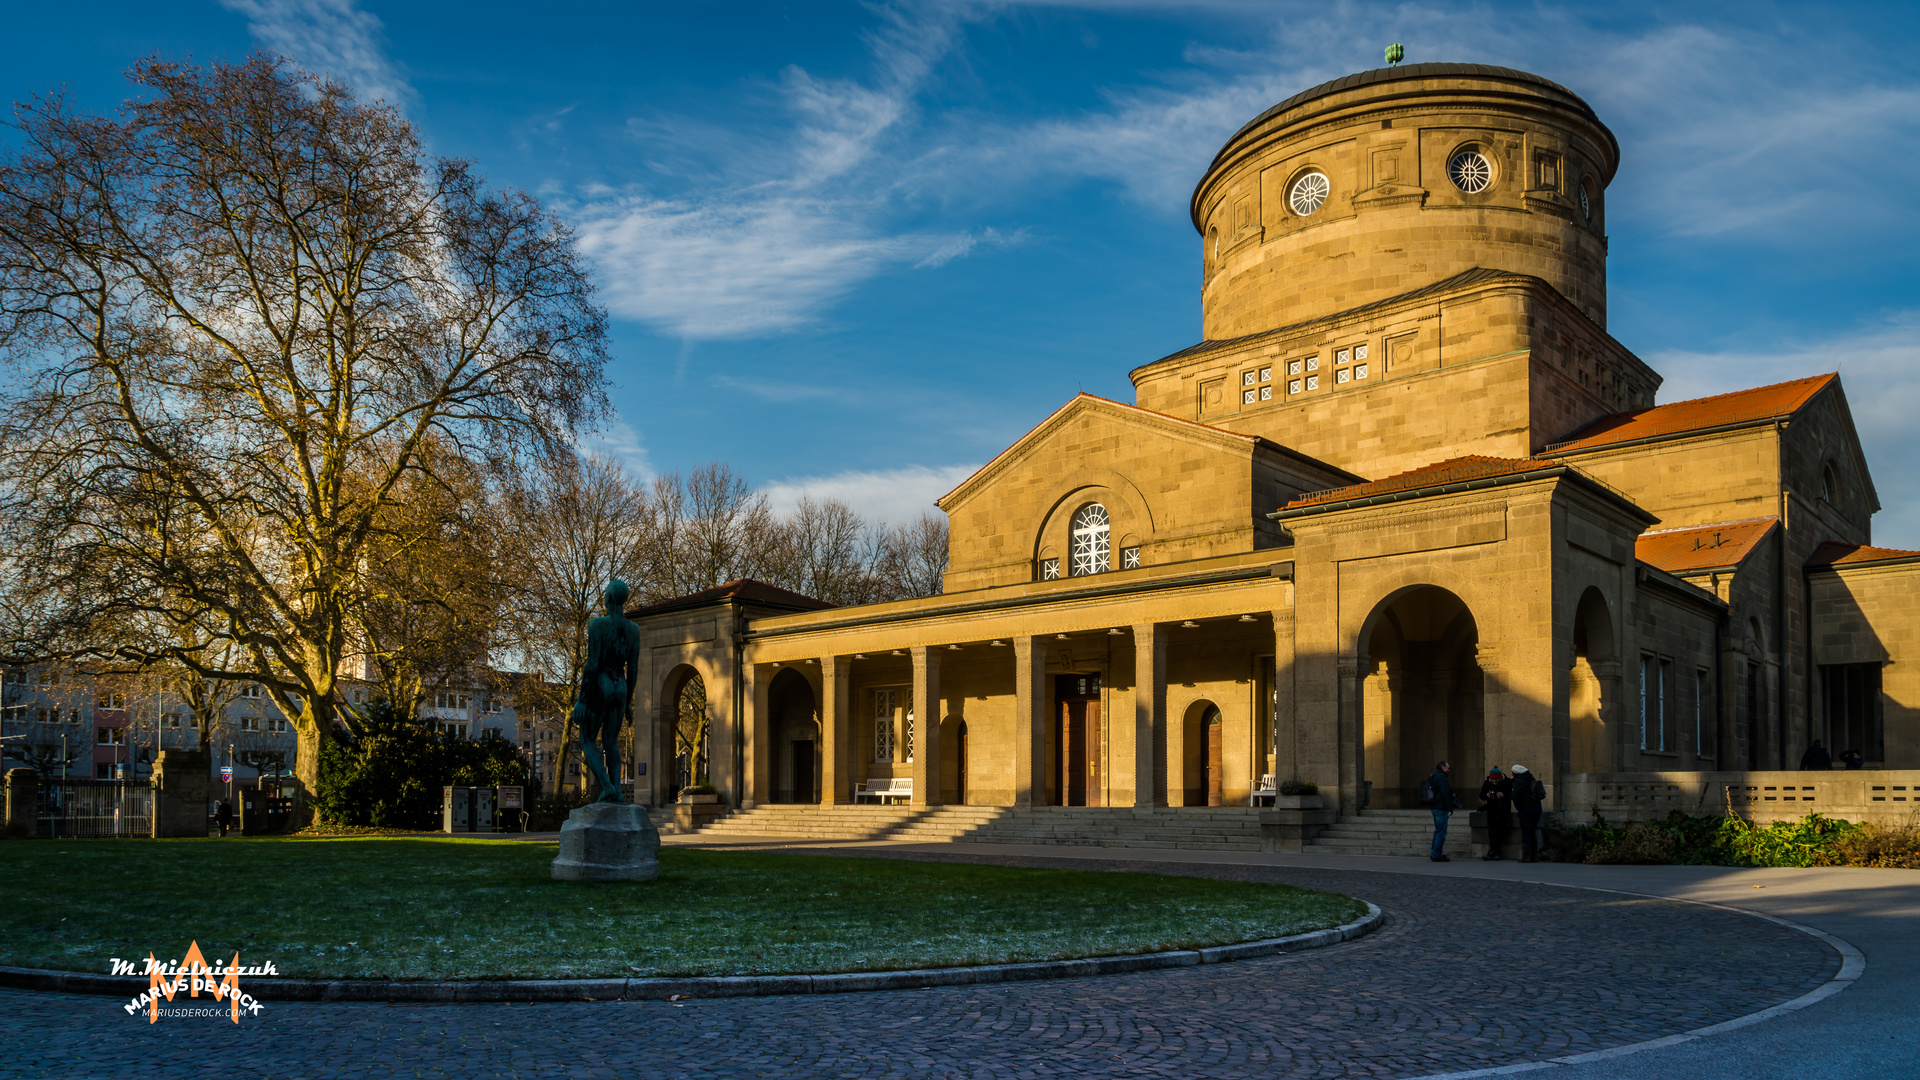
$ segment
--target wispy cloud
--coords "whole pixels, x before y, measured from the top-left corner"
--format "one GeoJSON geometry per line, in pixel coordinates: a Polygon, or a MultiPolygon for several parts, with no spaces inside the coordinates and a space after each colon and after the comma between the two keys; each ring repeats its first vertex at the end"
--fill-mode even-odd
{"type": "Polygon", "coordinates": [[[792,478],[767,484],[762,489],[777,512],[791,511],[803,495],[817,499],[840,499],[865,518],[895,524],[915,520],[923,513],[938,513],[934,502],[978,469],[978,465],[910,466],[890,470],[842,472],[820,477],[792,478]]]}
{"type": "Polygon", "coordinates": [[[314,71],[330,75],[353,87],[361,97],[404,108],[415,100],[414,91],[386,52],[383,23],[375,16],[356,7],[352,0],[220,0],[221,6],[246,18],[250,32],[264,47],[292,58],[314,71]]]}
{"type": "Polygon", "coordinates": [[[1665,351],[1650,354],[1646,359],[1669,379],[1660,394],[1662,401],[1682,400],[1838,370],[1849,395],[1849,404],[1873,473],[1883,510],[1873,522],[1877,544],[1920,550],[1920,475],[1906,465],[1920,460],[1920,430],[1912,420],[1920,414],[1920,317],[1920,310],[1897,313],[1875,324],[1834,339],[1789,344],[1776,350],[1732,350],[1724,352],[1665,351]]]}
{"type": "Polygon", "coordinates": [[[629,125],[675,154],[674,170],[686,174],[692,145],[721,143],[711,172],[681,176],[682,190],[665,195],[644,184],[586,189],[571,206],[583,249],[595,260],[612,310],[690,340],[741,338],[785,332],[812,322],[857,285],[893,267],[934,267],[984,244],[1016,240],[989,230],[920,230],[890,226],[901,215],[899,173],[912,153],[887,153],[916,114],[916,98],[940,60],[952,50],[964,11],[938,6],[921,12],[878,8],[883,24],[867,37],[873,71],[867,80],[820,78],[798,67],[788,67],[766,96],[790,118],[791,126],[771,143],[755,133],[726,131],[671,118],[648,118],[629,125]]]}

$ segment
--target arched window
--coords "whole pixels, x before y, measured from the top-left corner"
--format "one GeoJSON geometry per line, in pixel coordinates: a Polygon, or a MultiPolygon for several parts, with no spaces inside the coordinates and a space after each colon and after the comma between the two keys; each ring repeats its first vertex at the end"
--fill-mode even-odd
{"type": "Polygon", "coordinates": [[[1820,500],[1831,505],[1836,505],[1840,500],[1840,483],[1837,469],[1832,462],[1828,462],[1823,469],[1821,481],[1820,500]]]}
{"type": "Polygon", "coordinates": [[[1102,505],[1096,503],[1084,506],[1074,513],[1070,526],[1071,550],[1070,576],[1083,576],[1106,571],[1110,565],[1110,523],[1108,514],[1102,505]]]}

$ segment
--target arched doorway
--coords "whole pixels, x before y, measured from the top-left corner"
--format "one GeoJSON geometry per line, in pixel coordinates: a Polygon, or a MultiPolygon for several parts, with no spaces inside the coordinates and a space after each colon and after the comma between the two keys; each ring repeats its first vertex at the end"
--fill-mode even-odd
{"type": "Polygon", "coordinates": [[[674,771],[668,796],[669,802],[677,798],[681,790],[709,782],[711,739],[711,713],[703,680],[697,672],[689,668],[676,673],[668,700],[672,702],[670,738],[673,749],[674,771]]]}
{"type": "Polygon", "coordinates": [[[1222,806],[1222,786],[1223,720],[1220,709],[1213,702],[1202,700],[1191,704],[1184,715],[1182,732],[1183,760],[1182,806],[1222,806]]]}
{"type": "Polygon", "coordinates": [[[940,725],[942,786],[942,802],[946,805],[965,805],[967,793],[967,725],[963,718],[949,716],[940,725]]]}
{"type": "Polygon", "coordinates": [[[1576,610],[1573,632],[1573,662],[1569,680],[1569,771],[1575,774],[1613,772],[1615,735],[1610,715],[1617,696],[1618,665],[1610,608],[1599,589],[1589,587],[1582,596],[1576,610]]]}
{"type": "Polygon", "coordinates": [[[1478,627],[1470,611],[1458,595],[1437,586],[1416,586],[1393,594],[1373,612],[1363,636],[1367,675],[1361,697],[1364,720],[1363,780],[1371,782],[1369,805],[1379,808],[1418,808],[1417,787],[1441,759],[1454,763],[1456,776],[1472,777],[1485,767],[1483,677],[1477,661],[1478,627]]]}
{"type": "Polygon", "coordinates": [[[815,696],[811,685],[801,673],[790,668],[780,670],[769,687],[769,736],[772,766],[770,778],[773,802],[813,804],[820,801],[821,760],[818,752],[820,733],[815,696]]]}

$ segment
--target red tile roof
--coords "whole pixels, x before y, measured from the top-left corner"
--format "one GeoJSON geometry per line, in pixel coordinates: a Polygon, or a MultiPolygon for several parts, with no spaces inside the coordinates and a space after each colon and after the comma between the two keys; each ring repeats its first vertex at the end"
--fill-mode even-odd
{"type": "Polygon", "coordinates": [[[1399,491],[1456,483],[1558,467],[1560,462],[1536,459],[1509,459],[1481,456],[1467,456],[1448,460],[1371,482],[1306,494],[1286,504],[1285,509],[1289,509],[1374,496],[1399,491]]]}
{"type": "Polygon", "coordinates": [[[1546,451],[1553,454],[1742,423],[1790,416],[1806,405],[1812,397],[1838,377],[1835,372],[1778,384],[1667,404],[1605,417],[1579,432],[1571,440],[1549,446],[1546,451]]]}
{"type": "Polygon", "coordinates": [[[1681,574],[1693,571],[1735,566],[1742,562],[1777,523],[1777,519],[1769,517],[1644,533],[1636,540],[1635,551],[1637,559],[1668,573],[1681,574]]]}
{"type": "Polygon", "coordinates": [[[1862,564],[1916,558],[1920,558],[1920,551],[1882,548],[1838,542],[1828,542],[1821,545],[1808,560],[1808,566],[1830,566],[1862,564]]]}
{"type": "Polygon", "coordinates": [[[802,610],[820,610],[832,608],[837,605],[751,579],[740,579],[712,588],[627,610],[626,615],[633,617],[730,600],[746,603],[757,603],[802,610]]]}

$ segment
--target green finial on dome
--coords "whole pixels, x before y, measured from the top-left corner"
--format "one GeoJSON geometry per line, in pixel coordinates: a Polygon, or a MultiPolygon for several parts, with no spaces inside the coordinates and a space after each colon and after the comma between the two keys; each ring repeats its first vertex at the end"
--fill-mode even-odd
{"type": "Polygon", "coordinates": [[[1393,43],[1385,48],[1385,59],[1389,65],[1396,65],[1404,59],[1405,53],[1403,45],[1399,43],[1393,43]]]}

